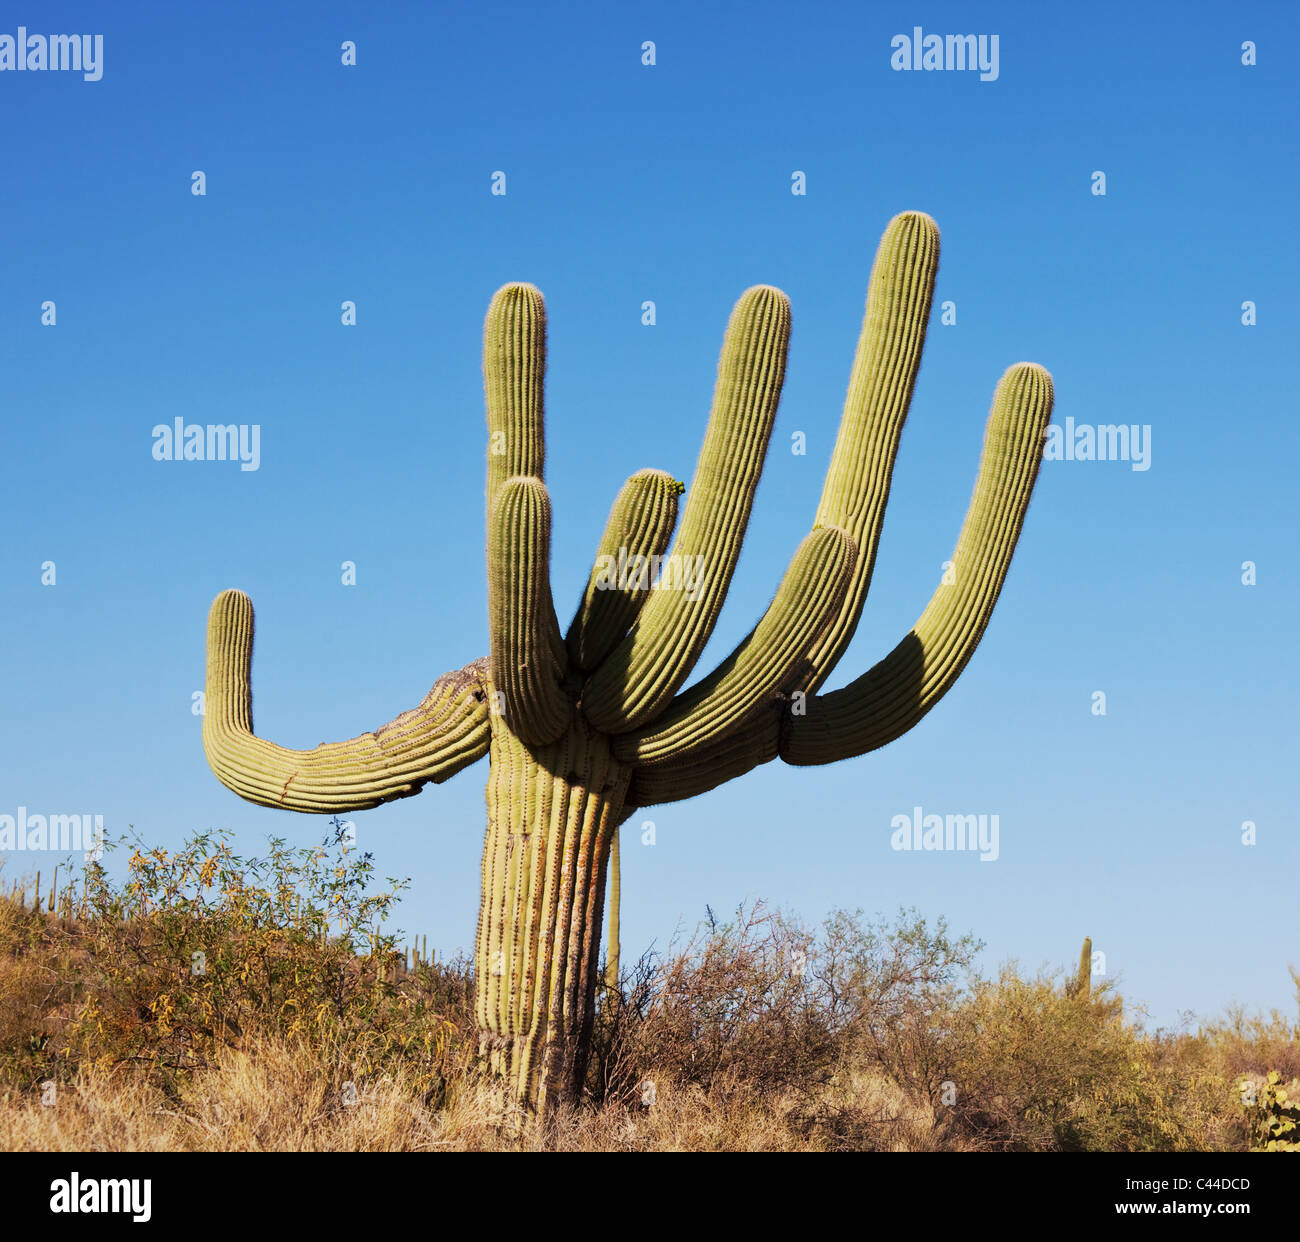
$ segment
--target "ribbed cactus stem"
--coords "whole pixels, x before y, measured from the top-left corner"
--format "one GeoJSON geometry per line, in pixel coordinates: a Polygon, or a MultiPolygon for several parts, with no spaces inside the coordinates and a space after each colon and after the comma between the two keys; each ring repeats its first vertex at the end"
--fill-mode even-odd
{"type": "Polygon", "coordinates": [[[566,636],[566,646],[571,663],[577,669],[588,671],[598,666],[623,639],[648,598],[656,559],[661,558],[669,545],[677,521],[678,497],[685,486],[661,470],[638,471],[623,487],[610,514],[584,594],[566,636]]]}
{"type": "Polygon", "coordinates": [[[488,586],[491,633],[491,663],[493,687],[503,696],[505,721],[520,738],[540,745],[562,734],[572,714],[570,701],[559,685],[566,669],[554,656],[563,649],[554,612],[549,581],[551,505],[544,485],[536,478],[509,478],[501,484],[494,501],[488,548],[488,586]]]}
{"type": "Polygon", "coordinates": [[[817,524],[840,526],[850,534],[858,550],[858,559],[839,614],[811,656],[814,672],[807,689],[816,690],[823,684],[850,643],[861,613],[874,567],[900,439],[920,365],[940,257],[940,239],[937,224],[925,213],[905,212],[891,220],[882,237],[870,277],[864,316],[838,435],[815,520],[817,524]]]}
{"type": "Polygon", "coordinates": [[[476,971],[479,982],[476,1014],[486,1052],[521,1104],[544,1109],[549,1095],[575,1096],[582,1083],[598,973],[606,862],[630,772],[611,755],[607,740],[579,720],[563,737],[545,747],[529,747],[504,729],[494,729],[487,800],[488,822],[482,869],[483,891],[476,951],[476,971]]]}
{"type": "Polygon", "coordinates": [[[716,671],[674,701],[649,729],[615,738],[615,755],[642,768],[671,763],[686,748],[720,739],[748,720],[759,709],[807,675],[808,652],[839,607],[854,566],[855,551],[851,538],[842,530],[832,527],[811,531],[797,551],[770,608],[755,630],[716,671]]]}
{"type": "Polygon", "coordinates": [[[730,317],[719,363],[712,414],[671,557],[688,570],[699,573],[696,589],[684,589],[684,575],[655,588],[632,630],[589,680],[583,695],[583,711],[595,728],[611,732],[626,732],[649,722],[665,707],[688,676],[713,631],[737,563],[768,446],[783,383],[790,332],[790,309],[784,293],[766,286],[756,286],[741,296],[730,317]]]}
{"type": "Polygon", "coordinates": [[[1021,363],[1009,369],[998,386],[988,423],[980,474],[950,567],[950,579],[942,582],[910,633],[877,665],[845,688],[809,700],[806,714],[786,716],[780,751],[782,759],[794,765],[823,764],[863,754],[887,744],[915,726],[952,687],[980,641],[997,600],[1017,542],[1041,462],[1043,441],[1053,404],[1052,378],[1039,366],[1021,363]]]}
{"type": "Polygon", "coordinates": [[[608,923],[605,984],[607,989],[617,991],[620,986],[621,924],[621,880],[620,829],[616,826],[613,831],[608,869],[608,923]]]}
{"type": "Polygon", "coordinates": [[[493,298],[485,320],[483,362],[488,438],[487,510],[490,516],[497,492],[508,477],[544,478],[545,444],[544,421],[544,380],[546,364],[546,313],[543,295],[531,284],[517,283],[504,286],[493,298]]]}
{"type": "Polygon", "coordinates": [[[712,790],[778,758],[782,719],[791,706],[790,699],[778,697],[770,704],[761,708],[751,721],[707,745],[690,747],[677,755],[671,763],[634,768],[627,800],[629,806],[644,807],[684,800],[712,790]]]}

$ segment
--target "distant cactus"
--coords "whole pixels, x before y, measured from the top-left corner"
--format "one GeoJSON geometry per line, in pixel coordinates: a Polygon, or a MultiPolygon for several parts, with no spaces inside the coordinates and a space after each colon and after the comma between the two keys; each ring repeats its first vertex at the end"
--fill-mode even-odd
{"type": "Polygon", "coordinates": [[[726,331],[709,425],[671,555],[663,559],[676,523],[680,484],[659,470],[634,474],[615,501],[590,580],[566,635],[559,629],[550,591],[551,500],[543,479],[546,318],[542,295],[529,284],[508,284],[492,299],[483,336],[488,428],[487,549],[490,656],[440,678],[416,708],[350,741],[294,752],[255,737],[251,710],[252,604],[237,590],[218,595],[209,617],[205,750],[216,775],[241,797],[264,805],[315,814],[352,812],[408,796],[488,755],[488,819],[476,953],[477,1009],[482,1056],[527,1111],[578,1096],[585,1073],[597,984],[605,874],[615,829],[639,807],[694,797],[779,756],[792,765],[822,765],[878,749],[913,728],[954,684],[984,632],[1007,572],[1039,469],[1054,393],[1048,372],[1025,362],[1007,370],[994,394],[978,481],[947,575],[913,628],[885,659],[840,690],[819,694],[853,636],[871,579],[900,436],[921,359],[939,260],[939,229],[924,213],[904,213],[889,223],[876,257],[843,417],[812,530],[800,544],[765,616],[715,671],[681,692],[714,629],[735,569],[773,427],[786,365],[791,309],[780,290],[756,285],[737,301],[726,331]],[[657,583],[609,573],[610,561],[661,566],[657,583]]]}
{"type": "Polygon", "coordinates": [[[1091,939],[1086,937],[1083,942],[1076,976],[1072,983],[1067,984],[1067,995],[1085,1001],[1089,1001],[1091,997],[1092,949],[1091,939]]]}

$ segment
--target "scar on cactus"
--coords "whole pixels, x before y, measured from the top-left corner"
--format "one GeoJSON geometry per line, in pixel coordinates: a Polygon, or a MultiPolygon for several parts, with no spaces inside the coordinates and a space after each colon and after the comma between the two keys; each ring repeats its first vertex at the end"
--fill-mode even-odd
{"type": "Polygon", "coordinates": [[[682,691],[717,622],[737,562],[772,430],[784,376],[790,327],[789,300],[776,288],[755,285],[737,301],[726,330],[708,428],[678,528],[679,483],[658,469],[633,474],[615,500],[595,561],[623,547],[629,556],[662,557],[677,530],[671,560],[705,567],[698,589],[687,593],[662,579],[650,590],[598,589],[596,568],[566,633],[558,625],[549,582],[551,501],[544,479],[543,389],[547,322],[542,294],[530,284],[508,284],[494,296],[486,318],[483,363],[488,433],[486,508],[490,656],[439,678],[419,705],[372,732],[303,752],[255,737],[251,710],[252,604],[237,590],[218,595],[209,616],[205,751],[216,776],[241,797],[262,805],[318,815],[355,811],[412,795],[487,755],[487,821],[476,951],[476,1010],[481,1058],[523,1117],[581,1097],[597,990],[605,878],[614,832],[637,809],[694,797],[777,757],[794,766],[830,763],[876,750],[914,727],[957,680],[984,632],[1007,572],[1037,476],[1053,398],[1052,378],[1037,364],[1014,364],[996,385],[976,486],[948,573],[911,631],[879,663],[841,689],[820,693],[851,640],[870,584],[898,445],[922,354],[939,259],[939,231],[930,216],[910,211],[891,220],[876,255],[840,429],[811,531],[799,545],[764,617],[717,669],[682,691]]]}

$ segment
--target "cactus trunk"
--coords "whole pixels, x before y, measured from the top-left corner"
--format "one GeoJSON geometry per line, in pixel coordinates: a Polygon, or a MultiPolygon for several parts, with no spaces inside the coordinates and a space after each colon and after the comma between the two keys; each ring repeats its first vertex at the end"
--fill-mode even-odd
{"type": "Polygon", "coordinates": [[[488,822],[483,859],[483,885],[476,950],[477,1014],[482,1058],[502,1080],[508,1100],[528,1114],[542,1114],[558,1103],[577,1101],[584,1080],[598,975],[605,878],[610,846],[630,777],[630,769],[612,757],[608,741],[577,716],[562,737],[544,746],[529,745],[498,721],[492,736],[487,797],[488,822]]]}

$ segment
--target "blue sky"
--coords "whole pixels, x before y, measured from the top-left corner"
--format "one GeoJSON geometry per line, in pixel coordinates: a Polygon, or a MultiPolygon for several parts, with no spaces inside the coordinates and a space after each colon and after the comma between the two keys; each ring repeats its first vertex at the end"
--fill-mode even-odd
{"type": "MultiPolygon", "coordinates": [[[[811,520],[835,435],[877,238],[896,211],[927,210],[944,233],[936,300],[957,303],[956,325],[932,323],[867,611],[831,686],[860,674],[906,632],[929,598],[969,501],[993,383],[1009,363],[1033,359],[1054,372],[1057,421],[1150,425],[1151,463],[1047,461],[994,622],[959,685],[914,731],[885,750],[829,768],[766,767],[705,797],[640,813],[624,831],[624,944],[631,951],[756,895],[815,920],[833,907],[917,908],[987,940],[983,964],[1061,965],[1089,934],[1127,993],[1163,1025],[1232,1002],[1292,1009],[1297,822],[1297,304],[1294,5],[1120,6],[754,3],[294,6],[288,15],[252,5],[5,6],[0,32],[103,33],[103,76],[1,72],[0,400],[6,444],[0,718],[0,813],[92,811],[165,847],[198,828],[228,827],[251,852],[272,832],[313,842],[324,822],[249,806],[221,787],[205,765],[190,695],[202,687],[205,610],[223,587],[248,590],[257,609],[256,722],[260,735],[301,748],[370,729],[417,702],[436,676],[486,653],[481,324],[492,291],[510,279],[536,282],[549,301],[548,482],[555,505],[553,585],[562,622],[571,615],[611,501],[630,472],[652,465],[689,481],[702,437],[725,320],[744,287],[775,283],[791,296],[794,328],[784,397],[744,555],[701,673],[750,630],[811,520]],[[891,851],[890,819],[914,808],[999,815],[1001,858],[891,851]],[[260,424],[261,467],[154,461],[151,429],[174,421],[260,424]],[[892,37],[922,31],[999,35],[999,76],[891,70],[892,37]],[[652,849],[627,832],[646,818],[657,825],[652,849]]],[[[484,815],[485,762],[413,799],[351,817],[381,872],[413,879],[399,922],[446,953],[473,943],[484,815]]],[[[11,856],[10,876],[54,859],[11,856]]]]}

